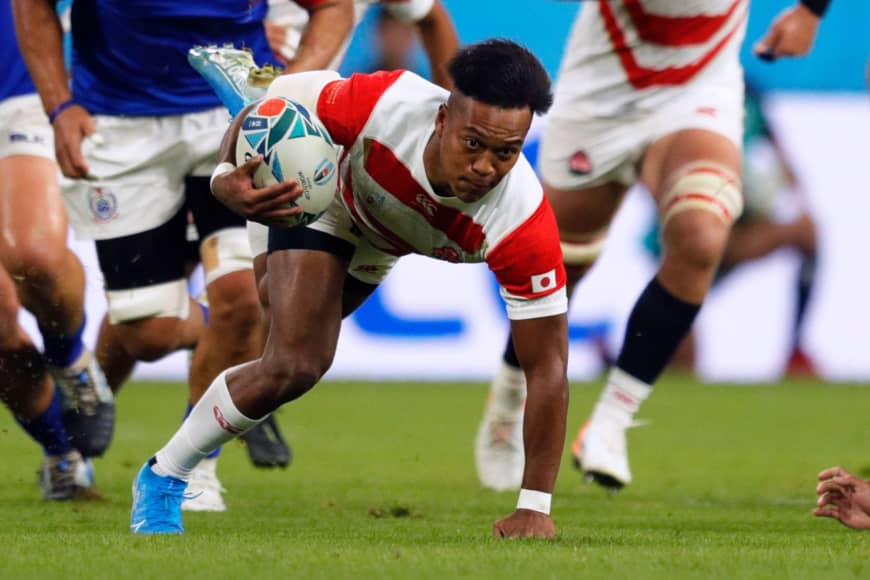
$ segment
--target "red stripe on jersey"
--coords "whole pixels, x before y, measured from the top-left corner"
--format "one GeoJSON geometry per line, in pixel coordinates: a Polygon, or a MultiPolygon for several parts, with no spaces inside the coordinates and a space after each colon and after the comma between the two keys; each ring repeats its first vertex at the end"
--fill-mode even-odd
{"type": "Polygon", "coordinates": [[[367,219],[363,220],[361,216],[361,210],[365,208],[357,208],[353,194],[351,172],[348,171],[342,191],[342,196],[355,221],[359,224],[369,224],[371,228],[376,230],[377,234],[392,244],[395,248],[390,248],[376,247],[380,250],[395,256],[402,256],[410,253],[414,253],[414,250],[402,240],[394,235],[377,220],[372,217],[368,212],[365,212],[367,219]]]}
{"type": "Polygon", "coordinates": [[[646,42],[668,46],[685,46],[702,44],[709,41],[722,27],[732,15],[742,0],[735,0],[725,13],[713,16],[700,15],[690,16],[668,16],[653,14],[646,12],[640,0],[623,0],[632,22],[638,33],[640,39],[646,42]]]}
{"type": "Polygon", "coordinates": [[[700,200],[709,203],[718,208],[727,220],[731,220],[731,213],[726,205],[714,196],[704,193],[687,193],[685,194],[680,194],[672,198],[664,209],[665,214],[673,207],[682,201],[691,200],[700,200]]]}
{"type": "Polygon", "coordinates": [[[629,46],[613,12],[608,2],[600,1],[598,6],[612,45],[614,50],[617,54],[629,82],[635,89],[644,89],[655,86],[671,86],[684,84],[690,80],[717,56],[739,29],[745,14],[722,39],[713,46],[698,60],[688,65],[661,69],[657,69],[642,67],[637,61],[632,50],[629,46]]]}
{"type": "Polygon", "coordinates": [[[365,162],[365,170],[379,185],[405,205],[424,217],[431,226],[442,232],[466,253],[473,254],[479,250],[485,239],[483,227],[461,211],[442,205],[425,190],[414,178],[407,166],[399,160],[389,148],[376,141],[372,141],[365,162]]]}
{"type": "Polygon", "coordinates": [[[535,212],[487,254],[486,261],[499,282],[510,294],[526,298],[535,298],[549,295],[566,285],[566,277],[555,216],[545,196],[535,212]],[[533,291],[533,278],[552,272],[555,274],[555,282],[537,292],[533,291]]]}
{"type": "Polygon", "coordinates": [[[367,122],[373,109],[382,96],[405,71],[380,71],[372,74],[354,74],[350,78],[333,81],[325,85],[318,98],[317,115],[335,142],[346,147],[351,147],[367,122]]]}

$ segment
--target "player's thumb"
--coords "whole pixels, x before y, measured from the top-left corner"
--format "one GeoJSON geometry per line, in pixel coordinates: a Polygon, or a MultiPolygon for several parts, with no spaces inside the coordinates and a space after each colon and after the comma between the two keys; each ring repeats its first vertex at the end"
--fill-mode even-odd
{"type": "Polygon", "coordinates": [[[263,155],[256,155],[247,160],[241,167],[244,173],[250,176],[254,175],[257,169],[263,161],[263,155]]]}
{"type": "Polygon", "coordinates": [[[764,59],[769,60],[773,60],[778,54],[778,47],[780,43],[781,35],[780,28],[778,25],[774,25],[765,37],[758,41],[755,45],[753,50],[755,54],[764,59]]]}

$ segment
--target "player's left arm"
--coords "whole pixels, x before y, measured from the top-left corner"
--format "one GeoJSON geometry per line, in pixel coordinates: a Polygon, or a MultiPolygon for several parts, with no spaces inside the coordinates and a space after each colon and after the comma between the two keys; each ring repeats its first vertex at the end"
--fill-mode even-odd
{"type": "Polygon", "coordinates": [[[782,12],[773,22],[765,37],[755,44],[754,53],[764,60],[772,61],[783,56],[801,56],[806,54],[810,51],[815,40],[820,20],[830,4],[830,0],[801,0],[798,4],[782,12]]]}
{"type": "Polygon", "coordinates": [[[212,174],[210,186],[213,195],[231,210],[249,220],[269,225],[285,225],[287,219],[303,212],[302,207],[291,207],[290,202],[302,195],[303,190],[296,180],[289,180],[258,189],[254,186],[253,178],[258,168],[263,162],[263,156],[259,155],[246,159],[236,159],[235,146],[241,126],[251,109],[259,105],[259,100],[247,106],[234,118],[223,137],[218,156],[219,162],[212,174]]]}
{"type": "Polygon", "coordinates": [[[515,350],[527,379],[527,397],[524,417],[523,434],[525,453],[525,464],[520,503],[513,514],[495,523],[494,534],[503,537],[536,537],[551,538],[555,536],[555,527],[549,515],[549,498],[537,494],[552,494],[559,468],[565,437],[568,398],[567,363],[567,314],[511,321],[511,329],[515,350]],[[523,495],[531,496],[533,503],[524,503],[523,495]],[[534,505],[538,496],[546,503],[534,505]]]}
{"type": "Polygon", "coordinates": [[[287,64],[286,73],[327,69],[352,32],[354,23],[354,9],[352,0],[320,0],[322,1],[298,2],[309,12],[309,21],[302,35],[295,55],[287,64]]]}

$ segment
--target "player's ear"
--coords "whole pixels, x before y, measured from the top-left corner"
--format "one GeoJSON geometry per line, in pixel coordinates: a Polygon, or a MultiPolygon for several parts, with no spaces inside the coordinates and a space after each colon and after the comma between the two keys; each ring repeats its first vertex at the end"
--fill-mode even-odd
{"type": "Polygon", "coordinates": [[[436,134],[439,138],[442,136],[447,117],[448,112],[448,108],[446,104],[441,104],[439,107],[438,112],[436,116],[435,125],[436,134]]]}

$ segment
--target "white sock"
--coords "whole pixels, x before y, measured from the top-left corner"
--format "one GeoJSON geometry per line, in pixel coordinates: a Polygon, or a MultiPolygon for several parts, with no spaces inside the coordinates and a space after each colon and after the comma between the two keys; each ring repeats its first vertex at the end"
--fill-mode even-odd
{"type": "Polygon", "coordinates": [[[235,369],[229,369],[220,373],[193,409],[180,428],[166,445],[155,454],[156,462],[151,469],[160,476],[170,475],[186,481],[197,464],[216,448],[246,431],[261,421],[248,418],[237,409],[228,391],[226,380],[227,373],[235,369]]]}
{"type": "Polygon", "coordinates": [[[488,412],[493,415],[504,418],[511,418],[522,413],[527,395],[525,374],[523,370],[512,366],[502,361],[501,366],[492,383],[490,393],[490,399],[488,407],[488,412]]]}
{"type": "Polygon", "coordinates": [[[652,390],[651,386],[628,374],[617,367],[613,367],[608,376],[606,387],[602,392],[592,414],[592,421],[602,420],[616,423],[626,428],[630,425],[633,417],[638,410],[641,404],[647,397],[652,390]]]}

